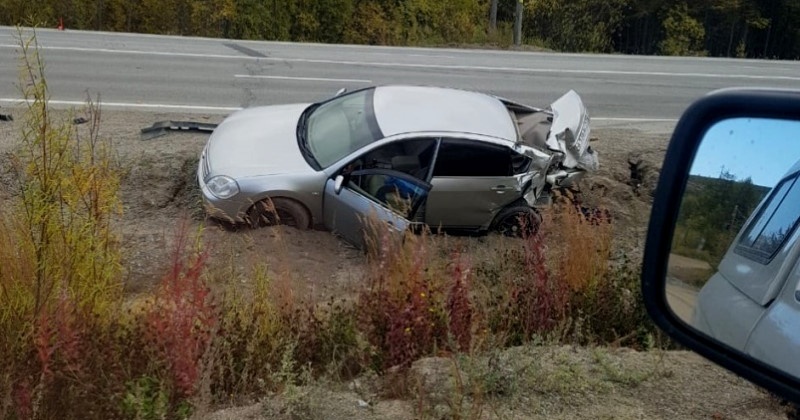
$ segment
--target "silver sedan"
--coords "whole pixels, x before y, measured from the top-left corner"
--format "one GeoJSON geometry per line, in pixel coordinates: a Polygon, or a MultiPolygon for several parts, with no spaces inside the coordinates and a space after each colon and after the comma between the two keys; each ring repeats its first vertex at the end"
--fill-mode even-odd
{"type": "Polygon", "coordinates": [[[492,230],[516,233],[537,228],[541,220],[535,208],[547,204],[554,188],[573,188],[585,172],[597,169],[597,156],[589,145],[589,117],[579,96],[572,90],[543,110],[482,93],[445,88],[410,86],[379,86],[341,94],[321,103],[255,107],[232,113],[213,131],[199,161],[198,176],[206,209],[211,216],[233,222],[255,225],[282,223],[302,229],[320,228],[334,231],[356,245],[363,245],[365,219],[372,215],[402,231],[421,224],[437,229],[477,232],[492,230]]]}

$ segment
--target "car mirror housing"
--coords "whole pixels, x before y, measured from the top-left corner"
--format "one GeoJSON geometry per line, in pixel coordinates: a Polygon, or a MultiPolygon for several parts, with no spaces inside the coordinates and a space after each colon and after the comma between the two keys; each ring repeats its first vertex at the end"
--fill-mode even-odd
{"type": "Polygon", "coordinates": [[[702,97],[687,109],[677,124],[666,153],[653,203],[642,270],[642,290],[646,308],[656,324],[677,342],[741,376],[793,402],[800,403],[800,364],[795,362],[800,346],[800,193],[800,91],[757,89],[724,89],[702,97]]]}
{"type": "Polygon", "coordinates": [[[343,175],[337,175],[334,180],[334,193],[338,195],[341,191],[344,185],[345,180],[345,176],[343,175]]]}

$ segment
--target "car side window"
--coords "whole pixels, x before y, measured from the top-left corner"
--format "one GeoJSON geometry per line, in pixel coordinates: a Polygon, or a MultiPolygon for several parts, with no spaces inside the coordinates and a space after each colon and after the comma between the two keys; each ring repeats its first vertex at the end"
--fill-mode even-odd
{"type": "Polygon", "coordinates": [[[736,248],[737,253],[760,263],[765,264],[769,262],[783,245],[788,236],[793,232],[800,218],[800,182],[798,182],[798,173],[792,177],[783,180],[773,191],[757,217],[753,219],[742,235],[736,248]]]}
{"type": "Polygon", "coordinates": [[[415,138],[396,141],[377,148],[366,153],[349,165],[353,170],[368,169],[384,169],[398,171],[412,176],[423,181],[427,181],[436,147],[437,138],[415,138]]]}
{"type": "Polygon", "coordinates": [[[420,187],[427,185],[438,139],[426,137],[399,140],[379,147],[364,154],[343,168],[341,173],[347,175],[347,187],[408,218],[412,216],[415,210],[426,198],[428,189],[420,187]]]}
{"type": "Polygon", "coordinates": [[[347,187],[375,201],[407,218],[411,218],[418,207],[427,196],[430,186],[423,181],[404,173],[389,169],[380,169],[374,168],[354,171],[349,176],[347,187]]]}
{"type": "Polygon", "coordinates": [[[525,172],[530,161],[527,157],[520,155],[505,147],[480,142],[454,139],[443,139],[437,157],[433,173],[433,177],[506,177],[525,172]]]}

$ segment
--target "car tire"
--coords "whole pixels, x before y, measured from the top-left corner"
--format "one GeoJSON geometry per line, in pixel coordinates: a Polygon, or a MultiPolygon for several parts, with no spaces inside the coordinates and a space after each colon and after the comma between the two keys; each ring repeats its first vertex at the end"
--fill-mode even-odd
{"type": "Polygon", "coordinates": [[[535,210],[526,204],[521,204],[517,203],[509,206],[499,212],[495,219],[494,230],[506,236],[518,237],[522,237],[534,235],[538,232],[542,221],[541,215],[535,210]]]}
{"type": "Polygon", "coordinates": [[[310,228],[311,224],[311,219],[308,211],[302,204],[294,200],[286,198],[268,198],[254,204],[247,213],[247,220],[252,228],[257,228],[265,226],[272,226],[280,224],[294,227],[301,230],[306,230],[310,228]]]}

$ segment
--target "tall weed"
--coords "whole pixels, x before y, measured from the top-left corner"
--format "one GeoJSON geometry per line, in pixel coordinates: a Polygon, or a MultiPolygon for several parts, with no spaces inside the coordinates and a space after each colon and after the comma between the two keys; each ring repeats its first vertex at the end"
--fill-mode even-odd
{"type": "Polygon", "coordinates": [[[103,383],[103,378],[93,378],[108,359],[93,359],[85,357],[102,344],[96,332],[109,330],[108,318],[119,305],[121,297],[119,239],[111,226],[121,209],[117,194],[120,176],[110,151],[110,145],[98,136],[100,109],[90,101],[86,110],[91,119],[87,134],[83,135],[73,126],[54,117],[48,107],[49,94],[44,75],[44,66],[35,36],[26,41],[20,32],[20,48],[22,52],[20,84],[26,105],[18,150],[7,161],[16,181],[15,202],[0,211],[0,295],[0,358],[7,362],[0,369],[4,395],[0,395],[0,415],[22,418],[47,417],[55,413],[68,413],[83,410],[92,413],[102,412],[102,396],[90,398],[103,383]]]}

